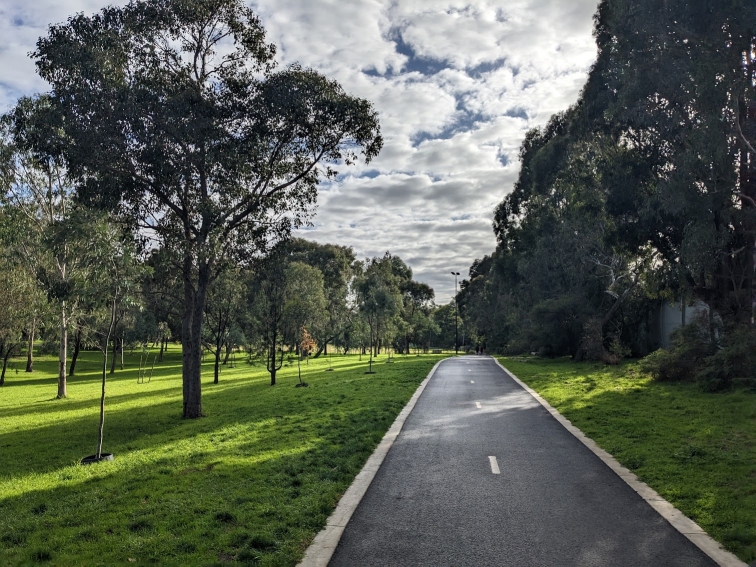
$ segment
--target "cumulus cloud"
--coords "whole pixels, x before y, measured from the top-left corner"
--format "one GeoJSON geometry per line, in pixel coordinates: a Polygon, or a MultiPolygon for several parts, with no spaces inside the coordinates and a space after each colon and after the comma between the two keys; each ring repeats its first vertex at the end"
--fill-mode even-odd
{"type": "MultiPolygon", "coordinates": [[[[297,61],[339,81],[349,93],[371,100],[379,113],[385,145],[381,155],[370,164],[344,168],[338,182],[323,185],[313,226],[301,232],[303,237],[353,246],[359,258],[380,255],[389,250],[411,264],[416,278],[434,287],[438,303],[449,302],[453,293],[452,270],[465,274],[473,259],[491,252],[496,244],[491,228],[493,209],[510,190],[518,172],[517,153],[524,133],[575,102],[596,53],[591,31],[597,0],[509,0],[505,3],[482,0],[256,0],[250,3],[260,17],[271,40],[278,45],[278,61],[283,65],[297,61]]],[[[27,54],[50,24],[63,22],[76,12],[92,13],[104,6],[106,0],[5,0],[0,8],[0,31],[4,38],[0,53],[0,105],[7,109],[18,96],[46,89],[27,54]]]]}

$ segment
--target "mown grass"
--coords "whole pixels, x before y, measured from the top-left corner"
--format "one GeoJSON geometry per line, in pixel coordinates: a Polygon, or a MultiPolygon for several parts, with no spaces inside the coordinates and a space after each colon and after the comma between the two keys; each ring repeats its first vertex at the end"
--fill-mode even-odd
{"type": "Polygon", "coordinates": [[[100,386],[98,353],[85,353],[68,385],[69,399],[56,400],[55,359],[38,357],[33,375],[11,369],[0,393],[0,565],[52,564],[57,565],[114,565],[119,564],[214,565],[219,564],[294,565],[407,400],[440,356],[397,356],[395,364],[383,364],[385,357],[379,357],[373,376],[364,374],[367,362],[355,356],[333,356],[333,372],[326,372],[328,359],[312,360],[301,368],[309,388],[296,388],[296,363],[284,367],[274,388],[264,367],[238,363],[236,368],[223,369],[218,386],[213,384],[209,361],[203,373],[203,410],[207,417],[196,420],[181,419],[180,353],[175,346],[156,368],[150,383],[137,384],[138,353],[126,357],[127,369],[109,377],[103,451],[115,453],[115,460],[84,467],[77,462],[96,450],[100,386]]]}
{"type": "Polygon", "coordinates": [[[566,360],[547,360],[528,357],[500,358],[502,363],[597,443],[730,550],[748,563],[756,558],[756,392],[741,390],[714,394],[702,392],[696,385],[684,383],[659,383],[640,373],[635,363],[629,362],[615,368],[588,363],[576,364],[566,360]]]}

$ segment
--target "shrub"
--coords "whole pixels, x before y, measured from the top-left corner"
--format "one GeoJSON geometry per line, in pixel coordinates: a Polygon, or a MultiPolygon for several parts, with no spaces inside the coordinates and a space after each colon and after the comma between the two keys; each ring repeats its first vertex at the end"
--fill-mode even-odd
{"type": "Polygon", "coordinates": [[[745,326],[740,326],[730,330],[725,335],[722,346],[712,355],[704,359],[703,364],[696,374],[695,378],[706,391],[715,391],[725,389],[737,383],[748,385],[756,384],[756,330],[745,326]]]}
{"type": "Polygon", "coordinates": [[[646,356],[640,363],[641,370],[650,374],[654,379],[662,381],[673,381],[694,380],[706,391],[718,391],[736,384],[756,385],[756,330],[744,325],[734,326],[724,331],[718,323],[711,326],[707,316],[703,314],[688,325],[675,331],[672,336],[672,348],[668,350],[660,349],[646,356]]]}

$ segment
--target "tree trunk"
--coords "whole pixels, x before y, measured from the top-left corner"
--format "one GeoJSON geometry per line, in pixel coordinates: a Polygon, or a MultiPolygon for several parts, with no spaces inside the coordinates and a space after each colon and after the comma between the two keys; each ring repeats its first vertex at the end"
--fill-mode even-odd
{"type": "Polygon", "coordinates": [[[66,373],[67,351],[67,341],[68,321],[66,315],[66,305],[64,300],[61,307],[60,326],[60,339],[59,362],[58,387],[57,396],[58,399],[65,398],[67,397],[67,380],[66,373]]]}
{"type": "Polygon", "coordinates": [[[219,370],[221,353],[221,349],[219,348],[215,350],[214,373],[214,379],[213,383],[218,385],[219,381],[219,370]]]}
{"type": "Polygon", "coordinates": [[[161,362],[163,361],[164,345],[164,341],[161,337],[160,344],[160,348],[158,357],[158,361],[161,362]]]}
{"type": "MultiPolygon", "coordinates": [[[[124,370],[124,352],[125,342],[123,332],[120,339],[120,370],[124,370]]],[[[114,350],[114,359],[116,354],[114,350]]]]}
{"type": "MultiPolygon", "coordinates": [[[[635,278],[631,284],[616,300],[609,310],[602,319],[600,323],[600,329],[603,333],[603,329],[608,323],[627,297],[639,282],[639,275],[636,274],[635,278]]],[[[586,351],[585,341],[582,339],[573,358],[577,363],[584,359],[586,351]]]]}
{"type": "Polygon", "coordinates": [[[81,340],[81,330],[77,328],[75,339],[74,350],[71,361],[70,367],[69,376],[74,376],[76,363],[80,352],[81,340]]]}
{"type": "Polygon", "coordinates": [[[269,343],[268,364],[268,370],[271,376],[271,386],[276,386],[276,373],[278,369],[276,362],[276,352],[277,334],[274,329],[272,333],[272,340],[270,345],[269,343]]]}
{"type": "Polygon", "coordinates": [[[227,342],[225,346],[225,353],[224,358],[223,365],[227,365],[233,348],[230,342],[227,342]]]}
{"type": "Polygon", "coordinates": [[[117,343],[118,339],[114,336],[112,339],[113,350],[112,348],[113,356],[111,361],[111,365],[109,373],[111,375],[115,373],[116,363],[117,358],[116,354],[118,351],[117,347],[117,343]]]}
{"type": "MultiPolygon", "coordinates": [[[[108,346],[115,322],[115,304],[116,300],[114,298],[111,313],[111,319],[107,335],[104,341],[104,346],[102,370],[101,396],[100,405],[100,413],[98,437],[98,442],[96,454],[97,459],[101,458],[104,429],[104,412],[106,392],[106,380],[107,360],[108,346]]],[[[115,349],[112,356],[115,360],[115,349]]],[[[113,343],[115,346],[115,338],[113,343]]]]}
{"type": "Polygon", "coordinates": [[[192,258],[188,253],[184,260],[184,276],[185,306],[182,321],[182,364],[183,398],[183,417],[192,419],[202,417],[201,392],[201,357],[202,353],[201,336],[204,309],[209,279],[209,266],[202,260],[199,265],[196,292],[190,278],[192,271],[192,258]]]}
{"type": "MultiPolygon", "coordinates": [[[[750,151],[749,145],[743,132],[749,130],[748,123],[756,118],[756,102],[747,100],[745,96],[741,94],[738,98],[738,130],[742,138],[739,142],[740,149],[739,164],[739,181],[741,197],[741,205],[743,209],[756,207],[756,173],[753,165],[756,158],[750,151]]],[[[744,222],[743,231],[749,246],[748,253],[746,257],[744,290],[746,294],[747,311],[745,316],[739,319],[749,319],[752,326],[756,323],[756,267],[756,223],[751,215],[747,215],[744,222]]],[[[746,56],[746,71],[750,82],[756,72],[752,55],[752,39],[748,38],[747,45],[742,49],[746,56]]]]}
{"type": "Polygon", "coordinates": [[[35,333],[36,323],[36,317],[33,317],[29,332],[29,336],[27,353],[27,357],[26,372],[33,372],[33,350],[35,333]]]}
{"type": "Polygon", "coordinates": [[[3,357],[3,363],[2,370],[0,374],[0,386],[4,386],[5,381],[5,377],[8,359],[9,359],[11,351],[12,351],[12,347],[8,347],[5,351],[3,357]]]}

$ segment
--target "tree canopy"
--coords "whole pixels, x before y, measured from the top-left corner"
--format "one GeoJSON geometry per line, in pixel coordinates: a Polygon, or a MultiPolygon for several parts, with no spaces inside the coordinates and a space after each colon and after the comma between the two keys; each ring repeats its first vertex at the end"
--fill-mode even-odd
{"type": "Polygon", "coordinates": [[[40,39],[34,54],[39,75],[51,85],[52,112],[46,123],[63,131],[56,147],[77,182],[78,197],[87,204],[114,209],[181,259],[185,304],[182,316],[184,416],[201,416],[200,357],[203,313],[209,284],[230,264],[242,264],[272,240],[286,237],[290,229],[309,220],[316,202],[318,182],[336,176],[335,164],[349,165],[362,156],[367,162],[377,155],[382,144],[376,112],[368,101],[347,95],[339,84],[312,70],[293,65],[277,71],[274,59],[275,47],[265,41],[265,33],[255,13],[241,0],[147,0],[106,8],[94,16],[75,15],[62,25],[51,26],[46,37],[40,39]]]}
{"type": "Polygon", "coordinates": [[[737,0],[709,1],[603,0],[594,19],[598,56],[577,104],[526,135],[520,150],[521,171],[513,190],[496,209],[493,227],[499,243],[492,256],[475,262],[459,296],[465,314],[477,321],[478,330],[501,348],[583,356],[590,337],[601,346],[593,351],[644,354],[658,345],[650,334],[649,319],[658,299],[675,299],[685,304],[698,300],[730,326],[751,324],[756,308],[754,260],[756,253],[756,114],[756,5],[737,0]]]}

